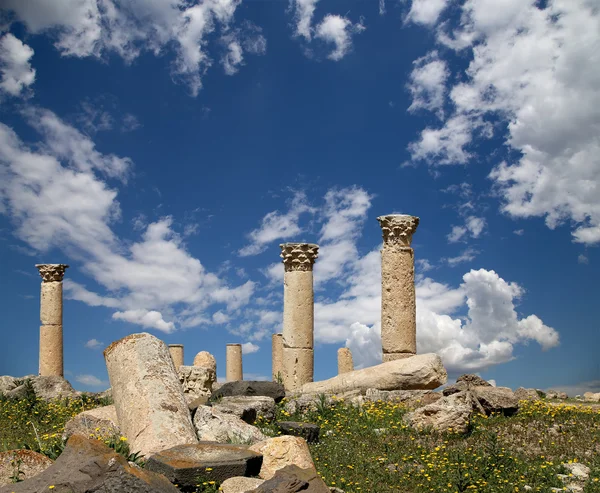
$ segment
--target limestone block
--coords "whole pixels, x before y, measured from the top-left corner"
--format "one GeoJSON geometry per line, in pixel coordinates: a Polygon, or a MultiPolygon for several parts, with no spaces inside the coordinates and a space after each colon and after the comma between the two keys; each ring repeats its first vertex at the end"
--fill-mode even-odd
{"type": "Polygon", "coordinates": [[[168,346],[175,368],[177,369],[184,364],[184,346],[180,344],[171,344],[168,346]]]}
{"type": "Polygon", "coordinates": [[[272,377],[273,381],[279,382],[283,381],[283,334],[273,334],[272,339],[272,377]]]}
{"type": "Polygon", "coordinates": [[[275,423],[282,435],[288,435],[300,437],[304,439],[309,443],[318,443],[320,434],[320,426],[310,423],[287,421],[280,421],[275,423]]]}
{"type": "Polygon", "coordinates": [[[237,381],[224,384],[217,389],[213,385],[213,393],[211,396],[210,401],[214,403],[223,397],[232,396],[265,396],[273,398],[276,403],[280,402],[286,395],[284,387],[276,382],[260,381],[237,381]]]}
{"type": "Polygon", "coordinates": [[[220,485],[220,491],[223,493],[247,493],[252,491],[259,486],[263,484],[266,481],[262,479],[239,476],[240,477],[233,477],[226,480],[220,485]]]}
{"type": "Polygon", "coordinates": [[[468,390],[464,392],[441,398],[436,402],[420,408],[406,414],[404,420],[411,426],[416,429],[432,428],[437,431],[443,432],[464,433],[468,430],[470,419],[474,411],[472,404],[472,398],[468,390]]]}
{"type": "Polygon", "coordinates": [[[219,443],[249,444],[256,443],[265,439],[265,435],[257,428],[248,424],[238,417],[232,414],[228,414],[220,412],[208,406],[199,406],[196,410],[193,421],[197,432],[198,438],[202,441],[211,441],[219,443]]]}
{"type": "Polygon", "coordinates": [[[519,405],[518,399],[510,388],[504,387],[494,387],[487,385],[489,386],[473,386],[470,390],[484,409],[487,415],[494,413],[501,413],[509,417],[518,411],[519,405]]]}
{"type": "Polygon", "coordinates": [[[178,376],[185,394],[190,394],[196,396],[210,395],[212,391],[212,387],[216,379],[215,372],[211,369],[206,367],[188,366],[183,365],[178,367],[177,370],[178,376]]]}
{"type": "Polygon", "coordinates": [[[284,347],[295,348],[312,349],[314,342],[313,334],[314,330],[314,307],[313,274],[312,270],[308,271],[286,271],[284,274],[284,303],[283,326],[283,341],[284,347]]]}
{"type": "Polygon", "coordinates": [[[386,391],[374,389],[368,389],[365,396],[365,400],[370,401],[400,402],[412,409],[437,402],[442,397],[441,393],[428,390],[404,390],[386,391]]]}
{"type": "Polygon", "coordinates": [[[584,396],[584,401],[589,402],[600,402],[600,392],[596,393],[589,392],[585,392],[583,398],[584,396]]]}
{"type": "Polygon", "coordinates": [[[520,387],[516,390],[514,394],[516,398],[520,401],[521,400],[529,400],[533,401],[540,400],[540,396],[539,395],[535,389],[528,389],[520,387]]]}
{"type": "Polygon", "coordinates": [[[215,357],[210,353],[206,351],[201,351],[195,356],[193,364],[195,366],[207,368],[212,369],[216,375],[217,368],[216,361],[215,357]]]}
{"type": "Polygon", "coordinates": [[[284,362],[284,385],[287,390],[295,390],[300,388],[305,384],[313,381],[314,365],[314,353],[313,349],[307,349],[289,348],[284,346],[283,350],[284,362]]]}
{"type": "Polygon", "coordinates": [[[359,390],[364,395],[368,389],[389,390],[421,390],[434,389],[447,382],[447,374],[439,355],[430,353],[380,364],[372,367],[343,374],[325,381],[309,383],[302,386],[302,392],[315,393],[341,393],[353,390],[359,390]]]}
{"type": "Polygon", "coordinates": [[[350,349],[345,347],[346,348],[339,348],[337,353],[338,361],[338,375],[344,373],[351,372],[349,371],[354,371],[354,366],[353,361],[352,354],[350,349]]]}
{"type": "Polygon", "coordinates": [[[8,451],[0,452],[0,486],[14,483],[13,479],[18,474],[19,481],[23,481],[39,474],[52,465],[53,461],[43,454],[30,450],[10,450],[8,451]]]}
{"type": "Polygon", "coordinates": [[[39,374],[42,376],[63,376],[63,334],[62,325],[42,325],[40,328],[40,345],[39,368],[39,374]]]}
{"type": "Polygon", "coordinates": [[[382,359],[385,364],[385,362],[394,361],[400,359],[405,359],[414,356],[414,353],[383,353],[382,355],[382,359]]]}
{"type": "Polygon", "coordinates": [[[115,407],[114,405],[109,405],[82,412],[72,418],[66,423],[62,437],[64,441],[72,435],[77,434],[87,437],[93,436],[98,437],[107,438],[121,434],[115,407]]]}
{"type": "Polygon", "coordinates": [[[232,414],[240,418],[248,424],[253,424],[259,416],[267,420],[272,420],[275,415],[275,402],[273,398],[265,396],[233,396],[229,397],[224,397],[212,404],[213,410],[227,414],[232,414]]]}
{"type": "Polygon", "coordinates": [[[414,278],[414,256],[412,248],[393,245],[384,244],[382,251],[382,300],[381,327],[382,347],[384,353],[416,353],[416,308],[414,278]]]}
{"type": "Polygon", "coordinates": [[[251,446],[250,450],[263,455],[263,463],[259,475],[260,478],[268,480],[274,476],[277,470],[281,469],[289,465],[295,465],[303,469],[315,469],[314,465],[307,442],[303,438],[294,436],[284,435],[262,441],[251,446]]]}
{"type": "Polygon", "coordinates": [[[195,431],[179,379],[166,344],[149,333],[139,333],[130,335],[111,344],[104,352],[107,367],[119,424],[122,432],[128,440],[132,452],[138,451],[147,456],[157,451],[183,444],[196,443],[197,439],[195,431]]]}
{"type": "Polygon", "coordinates": [[[42,282],[41,287],[40,320],[42,325],[62,325],[63,315],[63,282],[42,282]]]}
{"type": "Polygon", "coordinates": [[[242,351],[241,344],[227,344],[226,351],[226,378],[227,382],[238,381],[243,380],[243,374],[242,351]]]}

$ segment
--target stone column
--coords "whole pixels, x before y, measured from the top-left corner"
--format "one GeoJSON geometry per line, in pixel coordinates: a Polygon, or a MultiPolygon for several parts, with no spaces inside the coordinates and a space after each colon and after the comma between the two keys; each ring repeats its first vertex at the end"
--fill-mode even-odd
{"type": "Polygon", "coordinates": [[[354,371],[354,367],[352,355],[351,350],[345,347],[343,348],[339,348],[337,353],[338,359],[338,375],[354,371]]]}
{"type": "Polygon", "coordinates": [[[169,351],[174,363],[176,370],[178,370],[180,366],[184,366],[184,346],[181,344],[170,344],[168,347],[169,351]]]}
{"type": "Polygon", "coordinates": [[[407,215],[395,214],[377,217],[383,232],[382,264],[381,336],[384,362],[416,355],[416,312],[414,274],[414,252],[411,246],[412,236],[415,232],[419,223],[419,217],[407,215]]]}
{"type": "Polygon", "coordinates": [[[294,390],[299,388],[304,384],[313,381],[314,365],[314,353],[313,349],[314,333],[314,303],[313,280],[313,266],[318,254],[318,245],[306,243],[286,243],[280,245],[282,251],[281,255],[284,265],[284,302],[283,325],[283,373],[284,385],[287,390],[294,390]]]}
{"type": "Polygon", "coordinates": [[[41,291],[40,316],[41,323],[40,334],[39,375],[44,376],[64,376],[63,356],[63,279],[65,271],[69,266],[65,264],[35,264],[42,278],[41,291]]]}
{"type": "Polygon", "coordinates": [[[210,353],[206,351],[201,351],[195,356],[193,364],[194,366],[208,368],[214,371],[215,375],[216,375],[217,366],[215,357],[210,353]]]}
{"type": "Polygon", "coordinates": [[[226,351],[226,381],[229,382],[243,380],[242,351],[241,344],[227,344],[226,351]]]}
{"type": "Polygon", "coordinates": [[[276,382],[283,380],[283,336],[280,332],[272,335],[272,380],[276,382]]]}

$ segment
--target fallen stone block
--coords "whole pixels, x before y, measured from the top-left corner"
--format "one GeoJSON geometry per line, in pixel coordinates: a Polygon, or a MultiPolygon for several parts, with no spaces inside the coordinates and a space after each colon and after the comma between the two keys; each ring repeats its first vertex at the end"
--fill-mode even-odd
{"type": "Polygon", "coordinates": [[[407,390],[385,391],[374,389],[368,389],[365,396],[365,400],[373,402],[379,401],[390,402],[396,402],[405,404],[409,408],[416,408],[431,404],[443,397],[441,393],[428,390],[407,390]]]}
{"type": "Polygon", "coordinates": [[[132,452],[139,452],[148,457],[156,452],[182,444],[197,443],[196,433],[177,373],[168,349],[165,343],[148,333],[130,335],[111,344],[104,352],[107,367],[120,429],[128,441],[132,452]]]}
{"type": "Polygon", "coordinates": [[[247,493],[253,490],[264,483],[265,480],[256,478],[242,477],[233,477],[224,481],[220,486],[220,491],[223,493],[247,493]]]}
{"type": "Polygon", "coordinates": [[[314,463],[311,456],[310,451],[306,442],[303,438],[288,435],[270,438],[250,446],[250,450],[263,455],[263,461],[259,476],[261,479],[269,479],[273,477],[277,471],[289,465],[295,465],[302,469],[315,469],[314,463]]]}
{"type": "Polygon", "coordinates": [[[284,386],[275,382],[261,381],[233,381],[221,385],[218,389],[214,389],[210,399],[211,403],[228,396],[265,396],[273,398],[277,404],[286,396],[284,386]]]}
{"type": "Polygon", "coordinates": [[[289,465],[276,472],[273,477],[263,483],[251,492],[254,493],[295,493],[299,492],[306,493],[330,493],[330,490],[313,468],[303,469],[295,465],[289,465]]]}
{"type": "Polygon", "coordinates": [[[233,414],[249,424],[253,424],[260,415],[267,420],[272,420],[275,415],[275,402],[273,398],[265,396],[228,396],[212,403],[213,410],[228,414],[233,414]]]}
{"type": "Polygon", "coordinates": [[[192,487],[202,481],[213,481],[220,482],[236,476],[258,476],[262,463],[262,455],[252,451],[246,446],[203,442],[196,444],[176,446],[153,455],[146,461],[146,469],[162,474],[172,482],[180,487],[192,487]]]}
{"type": "Polygon", "coordinates": [[[220,412],[208,406],[199,406],[195,411],[193,422],[196,429],[198,438],[202,441],[213,441],[219,443],[252,444],[259,442],[267,438],[259,429],[245,422],[237,416],[220,412]]]}
{"type": "Polygon", "coordinates": [[[25,481],[0,488],[0,493],[36,493],[52,491],[63,492],[96,492],[100,493],[117,492],[156,493],[179,493],[177,489],[163,476],[136,466],[130,466],[125,458],[106,446],[103,442],[86,438],[80,435],[73,435],[68,441],[65,449],[55,462],[41,473],[25,481]]]}
{"type": "Polygon", "coordinates": [[[117,435],[121,435],[116,410],[114,405],[109,405],[82,412],[71,419],[66,423],[62,437],[64,441],[72,435],[79,434],[89,438],[92,434],[96,437],[109,437],[117,435]]]}
{"type": "Polygon", "coordinates": [[[514,393],[516,399],[520,401],[525,400],[533,401],[540,400],[540,397],[538,393],[535,389],[519,387],[514,393]]]}
{"type": "Polygon", "coordinates": [[[585,392],[583,396],[584,401],[589,402],[600,402],[600,392],[596,393],[589,392],[585,392]]]}
{"type": "Polygon", "coordinates": [[[476,386],[470,390],[483,408],[487,416],[493,413],[500,413],[506,416],[510,416],[516,413],[519,407],[519,402],[512,390],[506,387],[476,386]]]}
{"type": "Polygon", "coordinates": [[[368,368],[342,374],[325,381],[308,383],[302,386],[301,392],[338,394],[352,390],[359,390],[364,395],[368,389],[390,390],[434,389],[447,382],[447,374],[440,357],[435,354],[423,354],[384,363],[368,368]]]}
{"type": "Polygon", "coordinates": [[[41,473],[53,464],[53,461],[43,454],[30,450],[9,450],[11,451],[0,452],[0,485],[7,485],[19,481],[23,481],[31,478],[41,473]]]}
{"type": "Polygon", "coordinates": [[[287,421],[281,421],[276,423],[276,425],[283,435],[289,435],[304,438],[309,443],[319,443],[320,428],[317,424],[287,421]]]}

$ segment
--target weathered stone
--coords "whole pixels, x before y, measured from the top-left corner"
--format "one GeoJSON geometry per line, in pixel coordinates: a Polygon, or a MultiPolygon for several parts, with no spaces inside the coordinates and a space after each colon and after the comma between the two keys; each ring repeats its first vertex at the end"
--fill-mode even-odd
{"type": "Polygon", "coordinates": [[[320,427],[316,424],[299,422],[285,421],[276,422],[276,425],[283,435],[290,435],[304,438],[309,443],[318,443],[320,431],[320,427]]]}
{"type": "Polygon", "coordinates": [[[535,389],[530,389],[519,387],[514,393],[516,399],[520,401],[523,400],[529,400],[531,401],[540,400],[540,397],[535,389]]]}
{"type": "Polygon", "coordinates": [[[252,444],[262,441],[267,437],[257,428],[248,424],[233,414],[227,414],[217,411],[211,407],[207,406],[199,406],[196,410],[193,421],[197,432],[198,438],[202,441],[211,441],[219,443],[252,444]]]}
{"type": "Polygon", "coordinates": [[[184,346],[181,344],[171,344],[168,346],[175,368],[177,369],[184,364],[184,346]]]}
{"type": "Polygon", "coordinates": [[[272,335],[272,380],[275,382],[282,383],[283,381],[283,335],[280,333],[272,335]]]}
{"type": "Polygon", "coordinates": [[[8,376],[0,376],[0,393],[6,393],[6,392],[15,388],[17,379],[16,377],[8,376]]]}
{"type": "Polygon", "coordinates": [[[284,385],[287,390],[296,390],[302,387],[306,383],[313,381],[314,357],[314,350],[302,348],[289,348],[284,346],[283,351],[283,363],[284,385]]]}
{"type": "Polygon", "coordinates": [[[329,406],[334,402],[331,394],[303,393],[294,392],[288,394],[285,402],[284,403],[284,410],[291,415],[298,413],[304,414],[310,411],[316,411],[321,404],[329,406]]]}
{"type": "Polygon", "coordinates": [[[251,446],[249,449],[263,456],[263,463],[260,472],[259,477],[265,479],[269,479],[273,477],[277,471],[289,465],[295,465],[303,469],[315,469],[315,467],[307,444],[304,438],[286,435],[264,440],[251,446]]]}
{"type": "Polygon", "coordinates": [[[253,424],[259,415],[268,420],[273,420],[275,413],[275,402],[273,398],[264,396],[231,396],[229,397],[224,397],[212,404],[213,410],[227,414],[233,414],[249,424],[253,424]]]}
{"type": "Polygon", "coordinates": [[[193,487],[200,481],[212,481],[221,482],[229,478],[237,476],[257,476],[262,466],[262,456],[248,449],[248,447],[228,444],[198,443],[199,444],[181,445],[165,450],[151,456],[146,463],[146,468],[151,471],[162,474],[179,487],[193,487]]]}
{"type": "Polygon", "coordinates": [[[313,468],[303,469],[295,465],[289,465],[276,472],[274,476],[252,491],[252,493],[295,493],[299,492],[306,493],[330,493],[330,490],[324,482],[313,468]]]}
{"type": "Polygon", "coordinates": [[[77,434],[87,437],[93,436],[102,438],[116,436],[121,434],[118,424],[118,420],[116,410],[114,405],[109,405],[82,412],[72,418],[66,423],[62,437],[64,441],[72,435],[77,434]]]}
{"type": "Polygon", "coordinates": [[[442,394],[441,393],[428,390],[405,390],[385,391],[374,389],[368,389],[365,396],[365,400],[370,401],[384,401],[404,403],[408,408],[414,408],[424,406],[435,402],[442,398],[442,394]]]}
{"type": "Polygon", "coordinates": [[[107,367],[113,393],[114,402],[121,431],[128,440],[132,452],[140,452],[144,455],[148,456],[155,452],[178,445],[197,442],[196,434],[180,382],[167,347],[164,342],[147,333],[141,333],[128,336],[111,344],[104,352],[107,367]]]}
{"type": "Polygon", "coordinates": [[[264,483],[265,480],[256,478],[242,477],[233,477],[224,481],[220,486],[220,491],[223,493],[247,493],[253,490],[264,483]]]}
{"type": "Polygon", "coordinates": [[[402,358],[405,353],[416,354],[416,313],[414,275],[414,252],[410,245],[419,223],[419,218],[415,216],[396,214],[377,217],[382,229],[383,245],[381,252],[382,297],[381,302],[381,328],[382,350],[386,361],[392,358],[402,358]]]}
{"type": "Polygon", "coordinates": [[[152,493],[175,493],[179,491],[165,477],[144,469],[129,465],[125,458],[108,447],[101,441],[87,439],[80,435],[73,435],[69,440],[65,449],[55,462],[43,472],[24,482],[13,484],[0,488],[0,493],[35,493],[52,491],[63,492],[89,492],[102,493],[119,492],[152,493]]]}
{"type": "Polygon", "coordinates": [[[216,376],[217,366],[215,357],[210,353],[206,351],[201,351],[195,356],[193,364],[194,366],[207,368],[212,369],[216,376]]]}
{"type": "Polygon", "coordinates": [[[588,479],[591,471],[589,467],[584,464],[580,463],[563,463],[562,466],[566,468],[572,476],[578,480],[584,481],[588,479]]]}
{"type": "Polygon", "coordinates": [[[567,399],[568,395],[564,392],[551,389],[549,389],[546,393],[546,398],[549,399],[567,399]]]}
{"type": "Polygon", "coordinates": [[[457,382],[464,382],[472,387],[479,386],[492,386],[491,384],[477,375],[473,374],[464,374],[457,378],[457,382]]]}
{"type": "Polygon", "coordinates": [[[343,374],[324,381],[305,384],[302,388],[302,392],[317,393],[341,393],[351,390],[360,390],[363,395],[368,389],[389,390],[434,389],[446,382],[447,374],[439,356],[435,354],[425,354],[414,356],[410,358],[397,360],[385,363],[372,367],[343,374]]]}
{"type": "Polygon", "coordinates": [[[33,477],[41,473],[54,463],[53,461],[43,454],[29,450],[12,450],[4,452],[0,452],[0,486],[10,484],[19,481],[23,481],[33,477]]]}
{"type": "Polygon", "coordinates": [[[350,349],[346,347],[342,348],[339,348],[337,353],[338,363],[338,375],[344,373],[354,371],[354,366],[353,361],[352,354],[350,349]]]}
{"type": "Polygon", "coordinates": [[[239,381],[237,382],[233,382],[225,383],[212,393],[210,400],[210,402],[214,402],[226,396],[265,396],[273,398],[276,403],[281,401],[286,395],[284,387],[282,385],[275,382],[259,381],[239,381]]]}
{"type": "Polygon", "coordinates": [[[600,402],[600,392],[596,393],[589,392],[585,392],[583,397],[584,401],[589,402],[600,402]]]}
{"type": "Polygon", "coordinates": [[[461,393],[458,393],[443,397],[436,402],[419,408],[406,414],[404,419],[412,427],[418,429],[431,428],[437,431],[443,432],[464,433],[468,430],[470,419],[473,413],[473,397],[468,390],[461,393]]]}
{"type": "Polygon", "coordinates": [[[46,400],[51,400],[59,398],[76,398],[80,396],[80,392],[75,391],[69,382],[60,376],[37,376],[31,379],[37,397],[46,400]]]}
{"type": "Polygon", "coordinates": [[[216,379],[216,375],[212,369],[204,367],[190,366],[177,366],[179,380],[182,386],[184,394],[188,394],[198,397],[211,394],[213,385],[216,379]]]}
{"type": "Polygon", "coordinates": [[[227,382],[242,381],[243,379],[243,374],[242,351],[241,344],[227,344],[226,349],[226,378],[227,382]]]}
{"type": "Polygon", "coordinates": [[[188,407],[192,415],[199,406],[207,405],[208,402],[210,397],[209,393],[208,395],[195,396],[191,394],[185,394],[185,397],[188,404],[188,407]]]}
{"type": "Polygon", "coordinates": [[[501,413],[507,416],[511,416],[517,412],[519,405],[518,400],[513,392],[510,388],[504,387],[478,386],[474,386],[471,391],[483,408],[488,416],[493,413],[501,413]]]}

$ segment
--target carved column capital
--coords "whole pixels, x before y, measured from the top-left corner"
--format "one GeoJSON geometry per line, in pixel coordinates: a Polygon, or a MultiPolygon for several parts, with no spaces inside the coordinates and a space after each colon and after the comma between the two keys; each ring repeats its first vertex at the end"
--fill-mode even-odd
{"type": "Polygon", "coordinates": [[[314,262],[318,256],[318,245],[307,243],[285,243],[280,245],[282,252],[280,255],[284,264],[285,271],[312,271],[314,262]]]}
{"type": "Polygon", "coordinates": [[[63,264],[37,264],[34,266],[38,269],[43,282],[59,282],[63,281],[64,274],[69,265],[63,264]]]}
{"type": "Polygon", "coordinates": [[[377,218],[382,229],[384,243],[390,245],[396,245],[404,247],[410,247],[412,240],[412,235],[415,233],[419,223],[419,218],[415,216],[399,214],[393,214],[391,215],[381,216],[377,218]]]}

